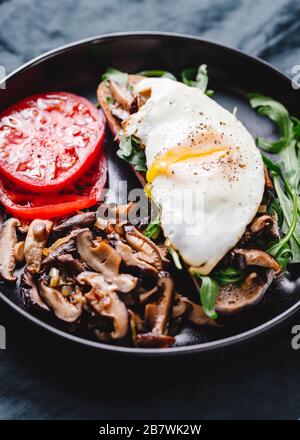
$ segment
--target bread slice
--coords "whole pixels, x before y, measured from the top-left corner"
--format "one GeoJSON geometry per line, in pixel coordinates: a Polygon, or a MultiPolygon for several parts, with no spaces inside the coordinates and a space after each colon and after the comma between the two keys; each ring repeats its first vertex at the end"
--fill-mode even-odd
{"type": "MultiPolygon", "coordinates": [[[[221,315],[227,315],[234,314],[248,307],[256,304],[261,300],[274,277],[274,271],[267,269],[265,277],[255,276],[257,277],[251,276],[251,284],[249,281],[241,286],[239,287],[235,285],[231,284],[221,288],[216,304],[216,310],[221,315]]],[[[97,91],[97,98],[106,118],[108,125],[114,139],[118,141],[117,136],[122,127],[120,121],[112,112],[109,104],[107,98],[113,98],[109,85],[103,81],[99,85],[97,91]]],[[[130,165],[131,168],[143,187],[147,183],[145,174],[135,170],[134,166],[130,165]]],[[[128,82],[129,86],[132,86],[144,78],[139,75],[128,75],[128,82]]],[[[190,274],[196,288],[199,289],[199,281],[191,274],[190,274]]]]}
{"type": "MultiPolygon", "coordinates": [[[[109,104],[106,98],[112,98],[112,94],[108,85],[104,80],[99,85],[97,89],[97,98],[106,118],[110,131],[114,139],[118,142],[117,136],[122,127],[118,118],[113,115],[109,104]]],[[[146,186],[146,178],[144,173],[137,171],[133,165],[129,165],[135,174],[142,186],[146,186]]],[[[132,86],[144,78],[139,75],[128,75],[128,84],[132,86]]]]}

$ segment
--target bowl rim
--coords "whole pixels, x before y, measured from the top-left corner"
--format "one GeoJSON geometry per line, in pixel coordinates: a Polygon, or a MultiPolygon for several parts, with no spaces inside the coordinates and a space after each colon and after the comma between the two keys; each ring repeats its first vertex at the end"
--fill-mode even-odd
{"type": "MultiPolygon", "coordinates": [[[[106,344],[76,336],[54,327],[26,311],[11,300],[0,290],[0,299],[7,305],[32,323],[55,335],[63,338],[71,342],[95,349],[100,349],[106,352],[110,352],[122,354],[148,357],[155,356],[163,357],[168,356],[216,351],[222,348],[228,348],[250,340],[279,325],[300,310],[300,300],[286,310],[275,317],[247,331],[228,337],[214,341],[197,344],[162,349],[156,348],[144,348],[126,347],[106,344]]],[[[286,82],[291,82],[291,79],[277,68],[266,61],[237,49],[206,39],[189,34],[168,32],[150,31],[142,31],[130,32],[125,32],[105,33],[82,39],[66,44],[50,50],[28,61],[13,71],[0,81],[0,86],[11,78],[19,74],[35,65],[61,53],[85,45],[92,45],[104,40],[110,40],[119,39],[123,37],[142,38],[157,37],[159,38],[197,41],[203,45],[223,50],[252,62],[258,63],[279,76],[286,82]]]]}

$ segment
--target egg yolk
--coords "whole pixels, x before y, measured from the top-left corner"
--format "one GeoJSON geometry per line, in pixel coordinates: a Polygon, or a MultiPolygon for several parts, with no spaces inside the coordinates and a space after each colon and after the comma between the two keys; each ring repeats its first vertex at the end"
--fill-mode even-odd
{"type": "Polygon", "coordinates": [[[155,178],[160,175],[170,175],[170,168],[173,164],[184,161],[190,159],[206,156],[223,151],[227,150],[227,148],[221,147],[217,148],[213,148],[204,150],[199,148],[194,148],[188,147],[178,146],[174,148],[167,151],[163,154],[159,155],[154,161],[148,170],[146,176],[148,182],[152,183],[155,178]]]}

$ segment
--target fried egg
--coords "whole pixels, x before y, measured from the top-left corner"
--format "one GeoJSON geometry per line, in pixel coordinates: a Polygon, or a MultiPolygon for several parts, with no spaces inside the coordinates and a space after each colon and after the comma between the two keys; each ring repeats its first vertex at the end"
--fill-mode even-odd
{"type": "Polygon", "coordinates": [[[170,244],[187,264],[197,270],[203,275],[208,275],[229,250],[234,247],[257,212],[263,196],[264,188],[264,171],[262,157],[252,137],[245,127],[235,116],[206,95],[201,90],[167,78],[146,78],[134,85],[135,92],[149,97],[143,106],[122,124],[126,136],[134,135],[140,140],[145,148],[148,181],[146,192],[160,209],[161,226],[170,244]]]}

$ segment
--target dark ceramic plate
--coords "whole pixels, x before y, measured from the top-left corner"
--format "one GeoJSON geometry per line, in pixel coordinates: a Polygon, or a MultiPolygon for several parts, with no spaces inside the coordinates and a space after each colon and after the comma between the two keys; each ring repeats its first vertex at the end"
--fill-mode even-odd
{"type": "MultiPolygon", "coordinates": [[[[96,37],[59,48],[33,60],[11,74],[6,80],[6,89],[0,91],[0,110],[27,96],[40,92],[54,90],[68,90],[84,96],[95,102],[95,92],[102,73],[110,66],[129,72],[137,72],[142,70],[155,68],[164,69],[178,75],[183,68],[197,66],[203,63],[208,65],[210,82],[209,86],[216,91],[214,99],[230,110],[237,106],[239,118],[254,136],[273,136],[273,127],[268,120],[258,116],[249,108],[246,98],[247,92],[256,91],[271,96],[283,102],[292,114],[297,116],[298,96],[291,86],[290,79],[263,61],[229,48],[193,37],[173,34],[146,33],[116,34],[96,37]]],[[[300,309],[300,276],[299,267],[294,267],[292,272],[272,284],[261,304],[246,313],[229,320],[224,329],[210,331],[189,327],[182,328],[174,348],[164,349],[140,349],[129,347],[102,344],[84,335],[76,336],[69,333],[61,323],[47,315],[36,315],[25,310],[18,292],[18,284],[15,289],[1,285],[0,298],[16,311],[38,325],[63,338],[104,350],[143,355],[166,355],[217,350],[243,342],[254,337],[260,337],[287,320],[300,309]]],[[[125,164],[115,156],[111,138],[107,133],[106,144],[107,155],[109,159],[109,186],[115,189],[120,179],[127,180],[129,189],[137,184],[135,178],[125,164]]],[[[188,295],[189,286],[185,286],[181,293],[188,295]]]]}

